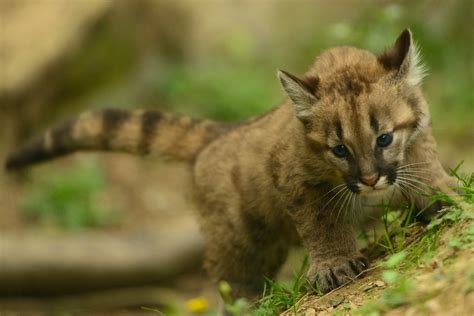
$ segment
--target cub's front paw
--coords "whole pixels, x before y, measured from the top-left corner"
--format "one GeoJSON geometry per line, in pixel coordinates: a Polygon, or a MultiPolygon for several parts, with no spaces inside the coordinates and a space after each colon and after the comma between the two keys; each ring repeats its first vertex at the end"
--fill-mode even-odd
{"type": "Polygon", "coordinates": [[[308,272],[308,280],[311,284],[316,286],[321,292],[326,293],[356,278],[361,273],[368,268],[369,264],[368,260],[362,255],[351,257],[338,257],[325,260],[318,260],[312,263],[308,272]]]}

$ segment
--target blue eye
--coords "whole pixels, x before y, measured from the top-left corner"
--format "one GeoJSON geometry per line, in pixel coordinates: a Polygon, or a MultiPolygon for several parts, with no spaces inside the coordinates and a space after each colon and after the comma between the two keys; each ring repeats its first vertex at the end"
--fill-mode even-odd
{"type": "Polygon", "coordinates": [[[385,147],[391,144],[393,140],[393,136],[392,133],[386,133],[381,135],[377,138],[376,142],[379,147],[385,147]]]}
{"type": "Polygon", "coordinates": [[[333,146],[332,151],[337,157],[342,158],[347,157],[349,154],[349,152],[346,146],[342,145],[338,145],[334,147],[333,146]]]}

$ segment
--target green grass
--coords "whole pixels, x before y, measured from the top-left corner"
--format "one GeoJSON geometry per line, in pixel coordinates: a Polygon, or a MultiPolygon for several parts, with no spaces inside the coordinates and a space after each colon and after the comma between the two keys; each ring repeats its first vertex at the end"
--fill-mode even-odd
{"type": "Polygon", "coordinates": [[[258,307],[251,312],[253,316],[275,315],[279,311],[288,309],[294,307],[301,296],[304,293],[308,290],[308,286],[305,275],[308,265],[308,258],[305,257],[300,269],[294,272],[294,278],[293,282],[283,283],[285,282],[278,282],[268,279],[267,278],[266,287],[262,299],[257,303],[258,307]]]}
{"type": "Polygon", "coordinates": [[[294,307],[303,293],[307,292],[308,288],[305,276],[305,273],[308,267],[308,260],[306,256],[299,270],[294,272],[294,279],[288,282],[282,281],[275,281],[270,279],[266,279],[265,289],[262,298],[253,304],[246,299],[241,299],[234,300],[231,295],[231,289],[228,283],[221,281],[219,288],[220,293],[225,303],[225,308],[232,316],[239,316],[248,315],[257,316],[276,315],[281,311],[294,307]]]}
{"type": "Polygon", "coordinates": [[[28,220],[37,222],[45,226],[52,226],[68,230],[75,230],[90,227],[102,227],[116,223],[119,217],[117,211],[108,206],[101,205],[98,201],[98,199],[105,186],[105,182],[104,177],[99,166],[91,161],[89,161],[74,168],[69,168],[66,170],[58,172],[58,168],[51,166],[39,173],[33,178],[33,182],[27,188],[23,199],[22,208],[23,214],[28,220]]]}

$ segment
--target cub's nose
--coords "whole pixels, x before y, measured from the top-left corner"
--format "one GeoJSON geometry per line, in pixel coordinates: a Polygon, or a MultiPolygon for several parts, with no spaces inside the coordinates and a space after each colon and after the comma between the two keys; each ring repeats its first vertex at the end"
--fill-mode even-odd
{"type": "Polygon", "coordinates": [[[361,182],[369,186],[374,187],[377,182],[379,178],[379,174],[373,174],[366,176],[362,176],[360,179],[361,182]]]}

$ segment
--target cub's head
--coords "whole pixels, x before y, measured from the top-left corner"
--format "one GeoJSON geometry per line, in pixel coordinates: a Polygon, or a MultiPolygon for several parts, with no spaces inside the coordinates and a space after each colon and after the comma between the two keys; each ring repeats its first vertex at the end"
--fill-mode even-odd
{"type": "Polygon", "coordinates": [[[293,103],[295,115],[303,123],[308,145],[332,168],[339,179],[354,193],[367,194],[374,192],[382,192],[396,183],[398,170],[404,167],[409,146],[429,123],[430,119],[426,103],[419,88],[423,75],[423,67],[419,64],[417,50],[413,42],[411,32],[407,29],[401,33],[393,46],[381,55],[376,55],[364,50],[351,47],[337,47],[324,52],[318,57],[308,73],[302,79],[283,71],[278,73],[281,84],[293,103]]]}

